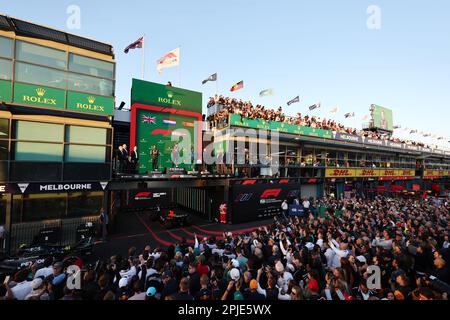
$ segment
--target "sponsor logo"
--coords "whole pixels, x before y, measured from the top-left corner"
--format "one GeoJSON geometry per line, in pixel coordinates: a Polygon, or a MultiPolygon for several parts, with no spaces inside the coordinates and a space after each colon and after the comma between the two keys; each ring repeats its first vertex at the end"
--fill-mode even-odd
{"type": "Polygon", "coordinates": [[[22,100],[22,101],[26,102],[43,104],[48,105],[57,105],[57,103],[56,99],[52,98],[45,98],[46,90],[42,88],[38,88],[34,91],[36,92],[36,96],[23,95],[22,100]]]}
{"type": "Polygon", "coordinates": [[[105,107],[100,105],[96,105],[94,104],[96,100],[95,97],[91,96],[88,96],[86,99],[88,103],[84,103],[78,102],[76,104],[76,108],[79,109],[87,110],[92,111],[98,111],[103,112],[105,111],[105,107]]]}
{"type": "Polygon", "coordinates": [[[339,137],[340,139],[353,142],[359,142],[359,137],[357,136],[348,135],[344,134],[341,134],[339,137]]]}
{"type": "Polygon", "coordinates": [[[362,171],[361,169],[361,176],[375,176],[376,174],[374,170],[367,170],[363,169],[362,171]]]}
{"type": "Polygon", "coordinates": [[[152,192],[139,192],[139,193],[135,195],[134,199],[137,200],[147,200],[152,198],[152,192]]]}
{"type": "Polygon", "coordinates": [[[383,175],[386,176],[395,176],[395,170],[384,170],[383,175]]]}
{"type": "Polygon", "coordinates": [[[335,176],[348,176],[350,175],[350,171],[347,169],[335,169],[334,171],[333,169],[332,175],[335,176]]]}
{"type": "Polygon", "coordinates": [[[282,189],[266,189],[261,196],[261,199],[276,198],[279,196],[282,191],[282,189]]]}
{"type": "Polygon", "coordinates": [[[168,91],[167,94],[167,98],[162,97],[158,97],[158,102],[168,104],[174,106],[181,106],[182,104],[181,100],[173,99],[174,95],[175,94],[171,91],[168,91]]]}
{"type": "Polygon", "coordinates": [[[30,185],[27,183],[22,183],[18,184],[18,185],[22,193],[24,193],[28,187],[30,185]]]}
{"type": "Polygon", "coordinates": [[[236,197],[234,202],[247,202],[252,198],[253,194],[254,193],[249,193],[251,194],[240,194],[236,197]]]}

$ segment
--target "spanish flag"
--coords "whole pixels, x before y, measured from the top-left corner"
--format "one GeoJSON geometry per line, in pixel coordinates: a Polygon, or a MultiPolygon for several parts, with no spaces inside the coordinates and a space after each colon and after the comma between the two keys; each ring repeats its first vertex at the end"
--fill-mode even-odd
{"type": "Polygon", "coordinates": [[[244,88],[244,83],[245,82],[241,81],[239,82],[234,85],[233,86],[230,90],[232,92],[239,90],[243,88],[244,88]]]}

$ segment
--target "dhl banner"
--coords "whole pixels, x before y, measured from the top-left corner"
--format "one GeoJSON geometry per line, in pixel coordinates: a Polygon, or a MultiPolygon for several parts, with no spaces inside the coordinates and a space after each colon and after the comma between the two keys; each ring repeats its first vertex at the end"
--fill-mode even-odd
{"type": "Polygon", "coordinates": [[[341,169],[337,168],[335,169],[326,169],[326,178],[351,177],[378,177],[383,178],[383,180],[389,179],[393,179],[411,177],[415,176],[415,169],[341,169]]]}
{"type": "Polygon", "coordinates": [[[355,172],[356,177],[376,177],[380,176],[380,170],[374,169],[356,169],[355,172]]]}
{"type": "Polygon", "coordinates": [[[379,170],[380,172],[379,176],[386,177],[392,177],[397,176],[397,171],[399,170],[391,169],[383,169],[379,170]]]}
{"type": "Polygon", "coordinates": [[[356,177],[356,170],[354,169],[341,169],[337,168],[335,169],[326,169],[326,177],[329,178],[350,177],[356,177]]]}
{"type": "Polygon", "coordinates": [[[402,177],[414,177],[415,175],[415,170],[413,169],[401,169],[399,170],[395,170],[396,172],[395,176],[402,177]]]}
{"type": "Polygon", "coordinates": [[[425,179],[436,179],[440,178],[441,174],[442,173],[438,170],[424,170],[423,177],[425,179]]]}

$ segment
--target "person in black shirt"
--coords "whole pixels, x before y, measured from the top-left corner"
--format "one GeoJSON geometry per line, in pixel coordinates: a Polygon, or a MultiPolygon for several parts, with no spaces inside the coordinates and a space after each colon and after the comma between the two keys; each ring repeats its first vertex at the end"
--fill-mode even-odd
{"type": "Polygon", "coordinates": [[[189,292],[189,280],[186,278],[182,278],[180,282],[179,288],[179,292],[174,295],[174,300],[182,300],[187,301],[194,300],[194,298],[189,292]]]}
{"type": "Polygon", "coordinates": [[[195,263],[190,263],[188,268],[189,278],[189,293],[193,295],[194,297],[199,292],[201,287],[200,282],[200,276],[197,272],[195,263]]]}
{"type": "Polygon", "coordinates": [[[137,150],[137,146],[136,145],[133,149],[132,153],[131,151],[130,162],[130,169],[131,173],[137,173],[138,166],[139,160],[139,155],[137,150]]]}

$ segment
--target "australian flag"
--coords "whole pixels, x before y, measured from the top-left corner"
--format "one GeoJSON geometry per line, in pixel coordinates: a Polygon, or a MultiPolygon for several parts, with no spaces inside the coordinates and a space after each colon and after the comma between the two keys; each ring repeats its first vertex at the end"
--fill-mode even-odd
{"type": "Polygon", "coordinates": [[[214,74],[213,74],[206,79],[202,81],[202,83],[203,85],[210,81],[215,82],[213,81],[217,81],[217,73],[216,73],[214,74]]]}
{"type": "Polygon", "coordinates": [[[156,124],[156,119],[155,117],[143,115],[142,119],[142,123],[155,124],[156,124]]]}
{"type": "Polygon", "coordinates": [[[287,103],[288,107],[289,106],[295,103],[299,103],[300,101],[300,97],[298,96],[296,97],[287,103]]]}
{"type": "Polygon", "coordinates": [[[143,36],[125,48],[124,52],[125,52],[126,55],[128,53],[130,49],[142,48],[143,46],[144,40],[144,36],[143,36]]]}
{"type": "Polygon", "coordinates": [[[321,103],[319,103],[321,102],[317,103],[309,107],[310,112],[311,111],[313,110],[321,107],[321,103]]]}

